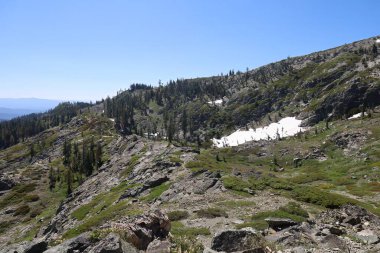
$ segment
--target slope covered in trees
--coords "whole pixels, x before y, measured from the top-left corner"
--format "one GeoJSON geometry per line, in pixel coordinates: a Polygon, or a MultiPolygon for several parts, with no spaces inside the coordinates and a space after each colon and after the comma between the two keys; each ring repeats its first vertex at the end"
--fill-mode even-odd
{"type": "Polygon", "coordinates": [[[73,117],[77,116],[81,109],[90,106],[86,103],[68,103],[62,103],[53,109],[45,113],[32,114],[16,118],[9,121],[1,122],[0,125],[0,149],[3,149],[23,141],[27,138],[35,135],[45,130],[55,126],[69,122],[73,117]]]}

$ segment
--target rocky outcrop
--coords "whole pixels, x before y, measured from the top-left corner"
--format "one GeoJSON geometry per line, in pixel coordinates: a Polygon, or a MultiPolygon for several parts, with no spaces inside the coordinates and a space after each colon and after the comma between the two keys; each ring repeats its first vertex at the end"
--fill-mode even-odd
{"type": "Polygon", "coordinates": [[[74,238],[70,239],[59,245],[51,248],[44,252],[47,253],[62,253],[73,252],[77,251],[80,252],[84,252],[88,247],[92,245],[92,241],[90,239],[90,234],[88,233],[84,233],[74,238]]]}
{"type": "Polygon", "coordinates": [[[162,200],[165,201],[175,200],[183,197],[187,195],[194,194],[200,195],[204,194],[208,191],[218,190],[223,186],[220,180],[221,176],[220,172],[212,172],[204,170],[200,170],[191,174],[184,178],[180,181],[173,184],[170,189],[163,193],[161,197],[162,200]]]}
{"type": "Polygon", "coordinates": [[[218,233],[213,237],[211,245],[211,249],[219,252],[223,251],[224,252],[236,252],[240,251],[249,252],[265,252],[263,248],[263,239],[255,230],[246,228],[248,229],[236,230],[229,230],[223,231],[218,233]]]}
{"type": "Polygon", "coordinates": [[[113,229],[120,232],[125,239],[132,244],[139,250],[146,250],[151,242],[156,239],[165,239],[168,235],[171,228],[171,225],[168,217],[160,211],[158,209],[152,213],[147,214],[136,218],[134,221],[126,223],[122,221],[117,222],[112,225],[113,229]]]}
{"type": "Polygon", "coordinates": [[[271,217],[266,219],[265,220],[268,224],[269,227],[277,231],[279,231],[285,228],[286,228],[297,225],[298,223],[290,219],[284,218],[275,218],[271,217]]]}
{"type": "Polygon", "coordinates": [[[48,244],[45,240],[41,239],[36,239],[30,242],[22,242],[17,244],[9,245],[1,249],[0,248],[0,253],[41,253],[46,252],[48,245],[48,244]]]}
{"type": "Polygon", "coordinates": [[[150,243],[147,248],[146,253],[170,253],[171,244],[169,240],[162,240],[156,239],[150,243]]]}
{"type": "Polygon", "coordinates": [[[0,177],[0,192],[3,191],[10,190],[14,185],[15,187],[15,182],[12,180],[8,178],[4,177],[0,177]]]}
{"type": "MultiPolygon", "coordinates": [[[[170,222],[167,216],[157,209],[156,211],[142,215],[131,220],[130,221],[127,217],[111,224],[110,228],[112,232],[105,237],[96,242],[91,237],[89,233],[85,233],[66,241],[59,245],[51,248],[46,251],[46,253],[61,253],[74,252],[97,253],[136,253],[140,250],[147,250],[152,253],[157,252],[167,252],[171,245],[168,239],[169,232],[171,228],[170,222]]],[[[40,253],[37,251],[28,251],[28,253],[40,253]]],[[[33,247],[37,247],[36,243],[33,247]]],[[[5,252],[0,251],[0,253],[6,253],[5,252]]]]}
{"type": "Polygon", "coordinates": [[[136,253],[138,252],[136,248],[135,248],[130,244],[125,241],[118,235],[114,233],[110,233],[109,235],[97,243],[92,247],[86,250],[85,252],[88,253],[136,253]]]}
{"type": "MultiPolygon", "coordinates": [[[[287,223],[288,227],[280,230],[274,229],[278,225],[271,225],[269,230],[264,231],[266,241],[270,242],[288,249],[293,249],[297,247],[302,247],[306,253],[306,249],[317,249],[323,252],[328,252],[333,249],[338,248],[343,252],[364,252],[380,250],[380,228],[380,219],[375,215],[358,206],[350,205],[346,205],[338,209],[323,212],[314,220],[309,220],[300,224],[293,224],[287,223]]],[[[276,224],[277,220],[283,219],[267,220],[269,224],[271,222],[276,224]]]]}

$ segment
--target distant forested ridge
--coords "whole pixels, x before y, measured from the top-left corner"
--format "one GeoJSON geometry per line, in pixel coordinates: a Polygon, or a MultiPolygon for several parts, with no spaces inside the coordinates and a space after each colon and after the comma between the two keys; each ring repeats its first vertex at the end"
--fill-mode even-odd
{"type": "Polygon", "coordinates": [[[27,138],[37,134],[51,127],[57,126],[68,122],[79,113],[81,109],[89,106],[89,103],[73,103],[68,102],[60,104],[55,108],[44,113],[36,113],[24,116],[19,117],[8,121],[4,121],[0,123],[0,149],[3,149],[23,141],[27,138]]]}

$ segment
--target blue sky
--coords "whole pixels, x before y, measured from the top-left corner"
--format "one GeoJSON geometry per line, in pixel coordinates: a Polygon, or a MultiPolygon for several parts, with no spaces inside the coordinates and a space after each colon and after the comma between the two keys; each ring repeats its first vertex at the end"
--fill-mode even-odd
{"type": "Polygon", "coordinates": [[[86,100],[95,100],[110,95],[114,95],[118,89],[128,88],[129,84],[137,82],[156,85],[159,79],[165,82],[171,79],[216,75],[231,69],[240,70],[256,67],[291,56],[301,55],[370,37],[380,34],[379,17],[380,1],[328,0],[255,1],[251,0],[159,0],[106,0],[67,0],[63,1],[41,0],[0,0],[0,97],[34,97],[55,99],[86,100]]]}

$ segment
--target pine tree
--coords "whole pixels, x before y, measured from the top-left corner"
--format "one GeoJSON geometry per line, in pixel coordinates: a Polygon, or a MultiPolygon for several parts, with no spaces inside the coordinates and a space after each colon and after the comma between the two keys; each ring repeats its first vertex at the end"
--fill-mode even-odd
{"type": "Polygon", "coordinates": [[[70,168],[69,168],[67,172],[67,196],[69,196],[72,192],[72,172],[70,168]]]}
{"type": "Polygon", "coordinates": [[[97,142],[96,155],[96,167],[99,168],[101,167],[103,163],[102,160],[102,147],[100,142],[97,142]]]}
{"type": "Polygon", "coordinates": [[[375,57],[378,53],[377,45],[375,44],[373,44],[372,51],[372,52],[375,57]]]}
{"type": "Polygon", "coordinates": [[[50,191],[53,191],[54,187],[55,189],[55,184],[56,180],[53,173],[53,169],[54,168],[50,167],[49,174],[49,187],[50,191]]]}
{"type": "Polygon", "coordinates": [[[187,111],[185,107],[182,114],[182,119],[181,121],[182,125],[183,137],[185,141],[186,139],[186,137],[188,125],[187,121],[188,123],[187,111]]]}
{"type": "Polygon", "coordinates": [[[169,117],[169,123],[168,127],[167,132],[169,143],[172,143],[173,139],[175,135],[175,120],[174,120],[172,115],[170,116],[169,117]]]}
{"type": "Polygon", "coordinates": [[[35,155],[35,151],[33,142],[30,147],[30,160],[31,162],[33,158],[35,155]]]}
{"type": "Polygon", "coordinates": [[[65,139],[63,149],[63,154],[64,158],[63,163],[65,166],[68,166],[70,162],[71,152],[71,143],[69,142],[65,139]]]}

